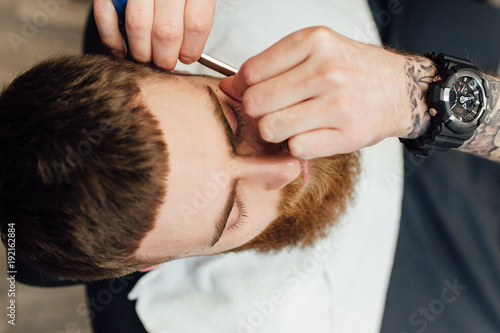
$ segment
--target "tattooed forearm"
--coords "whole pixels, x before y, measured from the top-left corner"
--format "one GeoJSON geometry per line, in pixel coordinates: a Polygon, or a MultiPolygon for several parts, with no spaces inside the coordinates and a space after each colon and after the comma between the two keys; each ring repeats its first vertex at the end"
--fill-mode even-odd
{"type": "Polygon", "coordinates": [[[469,152],[489,159],[495,161],[500,162],[500,103],[499,99],[500,95],[500,79],[492,76],[485,76],[485,87],[488,98],[485,113],[479,126],[471,138],[462,145],[458,150],[469,152]]]}
{"type": "Polygon", "coordinates": [[[410,100],[411,120],[411,124],[408,130],[407,138],[417,138],[425,132],[430,122],[430,116],[425,105],[425,96],[427,89],[433,78],[436,72],[436,68],[430,60],[426,58],[417,56],[405,56],[405,67],[407,75],[407,84],[410,100]]]}
{"type": "MultiPolygon", "coordinates": [[[[409,122],[403,127],[407,133],[404,138],[414,139],[423,135],[429,127],[431,118],[426,101],[426,93],[435,76],[437,71],[433,62],[425,57],[402,54],[406,76],[405,84],[408,92],[408,105],[405,109],[412,113],[407,119],[409,122]]],[[[484,114],[478,127],[471,138],[458,148],[459,150],[471,153],[500,163],[500,78],[484,74],[486,94],[488,98],[484,114]]]]}

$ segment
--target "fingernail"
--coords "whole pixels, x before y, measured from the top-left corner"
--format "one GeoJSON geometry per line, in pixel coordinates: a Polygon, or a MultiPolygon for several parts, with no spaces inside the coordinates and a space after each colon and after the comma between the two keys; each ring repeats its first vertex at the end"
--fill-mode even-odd
{"type": "Polygon", "coordinates": [[[180,56],[179,59],[182,63],[186,64],[190,64],[194,62],[195,60],[191,58],[182,56],[180,56]]]}

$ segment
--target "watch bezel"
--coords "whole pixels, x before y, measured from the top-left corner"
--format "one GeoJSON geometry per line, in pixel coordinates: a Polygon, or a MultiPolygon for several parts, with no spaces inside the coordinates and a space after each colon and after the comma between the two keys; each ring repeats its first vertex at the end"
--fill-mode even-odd
{"type": "Polygon", "coordinates": [[[478,72],[473,69],[468,68],[464,68],[458,70],[449,76],[441,86],[440,99],[444,104],[444,108],[445,114],[443,118],[444,123],[452,130],[461,133],[468,133],[474,130],[478,127],[479,121],[485,111],[486,105],[486,94],[484,86],[484,79],[478,72]],[[456,117],[451,110],[449,99],[451,89],[456,80],[466,76],[472,78],[478,82],[482,100],[482,104],[478,112],[472,121],[464,122],[456,117]]]}

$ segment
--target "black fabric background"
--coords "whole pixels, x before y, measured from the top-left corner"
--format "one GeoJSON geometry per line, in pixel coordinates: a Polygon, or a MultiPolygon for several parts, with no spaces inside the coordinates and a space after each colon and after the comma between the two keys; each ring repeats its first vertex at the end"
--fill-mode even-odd
{"type": "MultiPolygon", "coordinates": [[[[405,174],[401,224],[395,260],[389,287],[381,332],[420,332],[487,333],[500,331],[500,165],[473,156],[452,151],[445,153],[436,153],[426,160],[416,158],[405,152],[405,174]],[[453,294],[445,281],[465,287],[453,294]]],[[[500,11],[480,1],[460,0],[437,0],[397,1],[402,9],[400,13],[392,15],[390,21],[386,17],[389,1],[370,0],[370,4],[375,17],[378,21],[384,43],[408,51],[422,54],[432,51],[441,52],[471,60],[484,69],[496,70],[500,60],[500,11]]]]}

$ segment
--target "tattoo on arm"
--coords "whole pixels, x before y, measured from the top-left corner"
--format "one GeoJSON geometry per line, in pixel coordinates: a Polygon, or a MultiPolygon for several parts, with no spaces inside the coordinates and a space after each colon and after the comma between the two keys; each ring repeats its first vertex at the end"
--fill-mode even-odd
{"type": "Polygon", "coordinates": [[[425,94],[436,72],[436,68],[431,61],[423,57],[415,56],[407,56],[405,60],[405,67],[407,75],[407,84],[410,97],[410,104],[412,116],[411,125],[408,129],[408,138],[416,138],[425,133],[430,123],[430,116],[427,111],[425,104],[425,94]]]}
{"type": "Polygon", "coordinates": [[[474,133],[472,137],[461,146],[458,150],[469,152],[476,155],[481,156],[500,163],[500,103],[499,99],[500,95],[500,79],[495,77],[485,75],[485,85],[486,93],[488,97],[488,101],[486,106],[485,113],[479,126],[474,133]]]}
{"type": "MultiPolygon", "coordinates": [[[[432,61],[424,57],[408,55],[404,59],[404,64],[407,76],[406,83],[409,94],[409,107],[411,111],[411,122],[407,130],[407,138],[416,138],[424,134],[430,124],[431,117],[428,111],[425,99],[426,92],[436,73],[436,69],[432,61]]],[[[485,79],[485,88],[488,99],[484,115],[479,126],[474,133],[472,137],[468,140],[458,149],[467,152],[498,162],[500,162],[500,78],[488,75],[484,75],[485,79]]]]}

